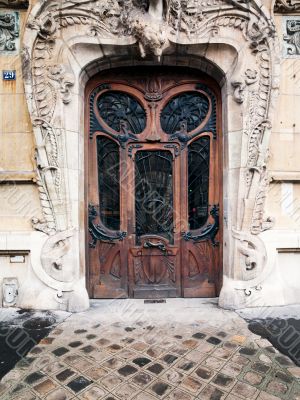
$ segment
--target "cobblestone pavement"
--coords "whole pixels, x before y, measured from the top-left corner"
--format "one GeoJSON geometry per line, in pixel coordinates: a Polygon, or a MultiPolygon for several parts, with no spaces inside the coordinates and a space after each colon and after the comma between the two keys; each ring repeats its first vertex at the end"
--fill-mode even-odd
{"type": "Polygon", "coordinates": [[[300,399],[300,369],[271,346],[269,342],[260,338],[248,331],[246,322],[233,312],[219,309],[215,301],[187,300],[168,300],[166,304],[145,304],[141,301],[121,300],[94,302],[88,312],[70,316],[36,346],[0,383],[0,399],[31,400],[37,399],[58,400],[72,399],[139,400],[163,399],[168,400],[222,400],[255,399],[262,400],[283,399],[292,400],[300,399]]]}

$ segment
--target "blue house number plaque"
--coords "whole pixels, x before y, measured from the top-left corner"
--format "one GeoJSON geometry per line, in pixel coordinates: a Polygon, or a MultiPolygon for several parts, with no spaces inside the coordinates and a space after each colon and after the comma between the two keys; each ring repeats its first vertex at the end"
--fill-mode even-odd
{"type": "Polygon", "coordinates": [[[4,70],[3,73],[3,80],[8,81],[12,81],[16,80],[16,71],[14,70],[4,70]]]}

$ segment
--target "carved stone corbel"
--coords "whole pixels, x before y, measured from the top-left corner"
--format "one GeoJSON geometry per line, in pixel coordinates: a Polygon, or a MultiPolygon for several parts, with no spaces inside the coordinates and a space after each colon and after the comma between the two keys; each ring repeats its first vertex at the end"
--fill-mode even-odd
{"type": "Polygon", "coordinates": [[[140,8],[132,7],[131,1],[125,1],[125,8],[121,15],[121,20],[127,31],[137,39],[141,56],[144,59],[149,52],[160,59],[164,48],[168,42],[167,35],[167,26],[163,20],[163,11],[162,0],[149,0],[149,11],[147,12],[140,8]]]}

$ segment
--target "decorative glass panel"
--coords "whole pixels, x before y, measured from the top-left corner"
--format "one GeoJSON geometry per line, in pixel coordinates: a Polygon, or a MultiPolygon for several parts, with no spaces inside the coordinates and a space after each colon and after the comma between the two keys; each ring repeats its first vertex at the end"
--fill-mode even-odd
{"type": "Polygon", "coordinates": [[[138,151],[135,158],[136,166],[135,168],[136,172],[135,193],[136,197],[135,201],[136,217],[136,229],[137,237],[149,234],[160,235],[172,241],[173,237],[173,164],[172,154],[168,151],[138,151]]]}
{"type": "Polygon", "coordinates": [[[122,128],[122,124],[127,124],[126,129],[128,129],[130,133],[139,134],[144,131],[146,124],[146,115],[145,111],[137,100],[132,96],[126,93],[118,91],[109,91],[99,97],[97,103],[98,109],[101,117],[109,127],[117,132],[120,132],[122,128]]]}
{"type": "Polygon", "coordinates": [[[101,221],[107,229],[120,230],[120,165],[119,146],[113,141],[105,137],[99,136],[97,138],[98,168],[98,178],[100,213],[99,213],[101,221]]]}
{"type": "Polygon", "coordinates": [[[200,92],[186,92],[175,97],[169,101],[169,102],[163,110],[161,114],[161,124],[162,128],[166,133],[171,135],[179,131],[181,127],[181,123],[185,120],[187,127],[187,132],[191,132],[200,126],[207,116],[210,107],[208,98],[200,92]]]}
{"type": "Polygon", "coordinates": [[[208,207],[209,197],[209,178],[210,156],[210,139],[208,136],[204,136],[193,142],[188,148],[188,194],[189,216],[189,230],[195,230],[201,228],[207,221],[209,213],[208,207]]]}

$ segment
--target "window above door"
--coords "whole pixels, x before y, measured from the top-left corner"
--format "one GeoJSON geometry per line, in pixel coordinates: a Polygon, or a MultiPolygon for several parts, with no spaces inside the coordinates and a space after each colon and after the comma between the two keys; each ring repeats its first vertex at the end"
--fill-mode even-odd
{"type": "Polygon", "coordinates": [[[199,79],[191,78],[178,81],[163,75],[155,76],[149,71],[149,76],[145,77],[145,73],[139,80],[137,76],[126,79],[126,73],[122,78],[114,76],[108,81],[97,86],[90,95],[90,138],[97,132],[103,133],[118,141],[120,145],[124,147],[126,143],[131,141],[160,142],[179,142],[183,148],[195,138],[204,133],[210,133],[215,139],[217,135],[217,98],[213,89],[199,79]]]}

